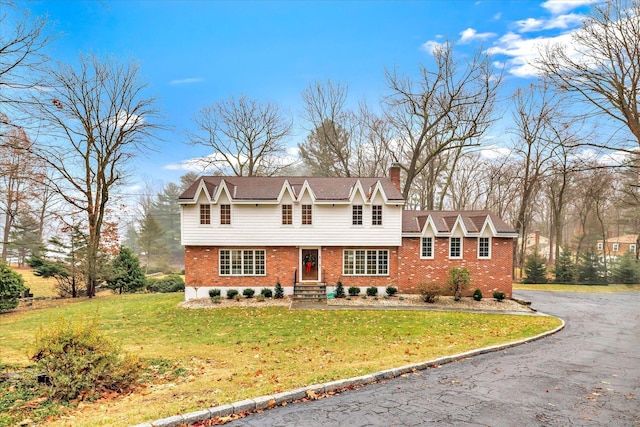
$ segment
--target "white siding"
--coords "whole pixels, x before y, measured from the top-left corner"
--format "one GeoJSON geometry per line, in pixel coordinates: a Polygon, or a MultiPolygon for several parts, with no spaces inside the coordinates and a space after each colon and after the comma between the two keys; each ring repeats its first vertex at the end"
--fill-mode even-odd
{"type": "MultiPolygon", "coordinates": [[[[202,196],[195,205],[182,205],[182,245],[231,246],[383,246],[401,246],[402,206],[386,205],[380,200],[373,203],[383,205],[383,226],[371,226],[371,204],[364,205],[363,226],[352,226],[352,209],[350,204],[323,205],[319,204],[313,205],[312,225],[301,225],[301,204],[312,204],[312,200],[305,195],[300,203],[292,203],[288,197],[283,200],[283,204],[293,204],[293,225],[281,225],[281,204],[231,204],[231,225],[219,225],[219,207],[213,204],[211,209],[212,225],[200,225],[199,220],[199,203],[207,203],[206,197],[202,196]]],[[[365,204],[357,196],[355,204],[365,204]]]]}

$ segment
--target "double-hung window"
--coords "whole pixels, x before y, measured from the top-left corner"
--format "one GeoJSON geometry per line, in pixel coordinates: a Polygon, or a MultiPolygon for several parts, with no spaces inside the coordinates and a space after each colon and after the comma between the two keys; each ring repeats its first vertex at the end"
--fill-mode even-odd
{"type": "Polygon", "coordinates": [[[612,247],[613,252],[618,252],[619,248],[619,243],[614,243],[613,242],[612,247]]]}
{"type": "Polygon", "coordinates": [[[201,204],[200,206],[199,204],[200,210],[200,224],[203,225],[207,225],[211,224],[211,206],[208,204],[201,204]]]}
{"type": "Polygon", "coordinates": [[[231,223],[231,205],[227,204],[224,204],[220,205],[220,224],[223,225],[230,225],[231,223]]]}
{"type": "Polygon", "coordinates": [[[282,205],[282,225],[291,225],[292,223],[292,205],[282,205]]]}
{"type": "Polygon", "coordinates": [[[265,250],[243,249],[221,249],[219,253],[219,274],[222,276],[256,276],[265,275],[265,250]]]}
{"type": "Polygon", "coordinates": [[[369,275],[373,276],[380,275],[388,275],[389,263],[388,250],[345,249],[343,253],[343,275],[369,275]]]}
{"type": "Polygon", "coordinates": [[[422,258],[431,259],[434,257],[433,252],[433,244],[434,238],[432,237],[422,237],[421,240],[421,253],[420,257],[422,258]]]}
{"type": "Polygon", "coordinates": [[[353,205],[352,208],[352,225],[362,225],[363,223],[363,206],[361,205],[353,205]]]}
{"type": "Polygon", "coordinates": [[[449,258],[456,258],[458,259],[462,258],[462,238],[460,237],[451,237],[449,240],[449,258]]]}
{"type": "Polygon", "coordinates": [[[302,205],[302,225],[312,225],[312,205],[302,205]]]}
{"type": "Polygon", "coordinates": [[[487,259],[491,258],[490,246],[491,248],[490,241],[490,237],[479,237],[478,240],[478,258],[487,259]]]}
{"type": "Polygon", "coordinates": [[[382,224],[382,205],[373,205],[372,208],[372,225],[377,226],[381,226],[382,224]]]}

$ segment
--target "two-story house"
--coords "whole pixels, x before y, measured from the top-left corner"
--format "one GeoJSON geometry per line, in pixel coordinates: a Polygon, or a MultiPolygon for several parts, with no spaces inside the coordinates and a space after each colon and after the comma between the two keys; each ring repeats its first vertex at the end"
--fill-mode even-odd
{"type": "Polygon", "coordinates": [[[603,240],[598,240],[596,248],[600,258],[605,256],[609,259],[615,259],[629,252],[636,254],[640,240],[639,234],[633,234],[629,235],[610,237],[606,240],[606,245],[603,240]]]}
{"type": "Polygon", "coordinates": [[[479,287],[487,296],[496,289],[511,295],[513,241],[517,236],[513,229],[488,211],[406,211],[400,189],[400,171],[398,166],[391,166],[389,177],[371,178],[283,177],[235,177],[205,176],[198,179],[180,196],[182,239],[185,250],[186,300],[206,297],[210,288],[253,288],[258,292],[264,287],[273,288],[279,281],[287,294],[293,293],[294,284],[326,284],[329,292],[339,280],[344,286],[377,287],[382,294],[387,286],[396,286],[401,293],[412,293],[421,282],[445,283],[450,266],[465,266],[471,270],[472,290],[479,287]]]}

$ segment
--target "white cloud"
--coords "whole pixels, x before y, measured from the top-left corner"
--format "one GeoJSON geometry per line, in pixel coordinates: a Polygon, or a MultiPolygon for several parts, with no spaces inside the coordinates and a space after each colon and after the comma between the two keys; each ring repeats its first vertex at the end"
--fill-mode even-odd
{"type": "Polygon", "coordinates": [[[547,20],[543,19],[529,18],[522,20],[516,21],[515,25],[520,33],[554,29],[563,29],[576,28],[582,23],[583,15],[573,14],[567,14],[565,15],[559,15],[547,20]]]}
{"type": "Polygon", "coordinates": [[[468,43],[474,40],[484,40],[495,37],[497,35],[491,32],[479,33],[473,28],[468,28],[460,33],[459,43],[463,44],[468,43]]]}
{"type": "Polygon", "coordinates": [[[480,154],[482,158],[491,160],[495,159],[504,158],[508,157],[511,153],[511,150],[508,148],[495,145],[491,145],[484,148],[480,150],[480,154]]]}
{"type": "Polygon", "coordinates": [[[420,47],[424,50],[428,52],[433,55],[436,50],[439,49],[443,48],[445,44],[444,42],[442,43],[434,41],[427,41],[420,47]]]}
{"type": "Polygon", "coordinates": [[[566,12],[583,6],[592,4],[597,2],[600,0],[546,0],[540,5],[544,8],[550,12],[555,15],[562,14],[566,12]]]}
{"type": "Polygon", "coordinates": [[[198,78],[192,78],[176,79],[169,82],[169,84],[173,85],[177,85],[190,84],[202,82],[205,80],[202,78],[196,77],[198,78]]]}

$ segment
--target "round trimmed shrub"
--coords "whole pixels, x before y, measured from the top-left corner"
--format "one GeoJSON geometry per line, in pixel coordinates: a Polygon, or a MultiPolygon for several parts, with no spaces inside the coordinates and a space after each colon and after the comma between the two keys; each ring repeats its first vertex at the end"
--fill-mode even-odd
{"type": "Polygon", "coordinates": [[[255,294],[255,290],[251,288],[247,288],[243,290],[242,294],[247,298],[253,298],[254,294],[255,294]]]}
{"type": "Polygon", "coordinates": [[[481,291],[480,289],[476,289],[473,294],[473,299],[476,301],[481,301],[483,296],[481,291]]]}
{"type": "Polygon", "coordinates": [[[227,300],[228,299],[233,299],[239,294],[238,290],[234,289],[230,289],[226,291],[227,300]]]}
{"type": "Polygon", "coordinates": [[[273,294],[272,290],[268,288],[263,288],[260,294],[266,298],[272,298],[273,294]]]}
{"type": "Polygon", "coordinates": [[[398,290],[396,287],[392,286],[387,286],[385,291],[388,296],[393,296],[397,294],[398,290]]]}
{"type": "Polygon", "coordinates": [[[348,294],[351,296],[356,296],[360,294],[361,290],[360,288],[355,286],[351,286],[348,290],[348,294]]]}
{"type": "Polygon", "coordinates": [[[366,292],[367,296],[377,296],[378,292],[378,288],[374,286],[366,288],[366,292]]]}

